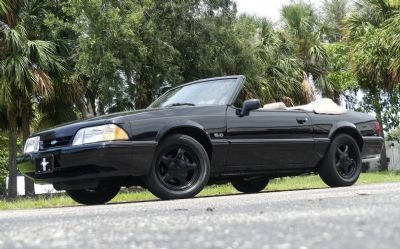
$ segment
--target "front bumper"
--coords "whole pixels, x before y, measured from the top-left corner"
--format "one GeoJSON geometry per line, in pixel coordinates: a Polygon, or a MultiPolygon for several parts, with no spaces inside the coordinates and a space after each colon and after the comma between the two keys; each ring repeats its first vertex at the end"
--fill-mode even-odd
{"type": "Polygon", "coordinates": [[[114,141],[112,142],[106,142],[83,145],[54,148],[39,152],[26,154],[19,158],[18,157],[17,166],[20,172],[40,183],[55,183],[84,180],[85,179],[97,179],[110,177],[127,176],[131,175],[136,176],[147,174],[150,168],[152,158],[157,142],[114,141]],[[51,156],[54,158],[54,168],[52,172],[40,173],[36,172],[36,159],[51,156]]]}

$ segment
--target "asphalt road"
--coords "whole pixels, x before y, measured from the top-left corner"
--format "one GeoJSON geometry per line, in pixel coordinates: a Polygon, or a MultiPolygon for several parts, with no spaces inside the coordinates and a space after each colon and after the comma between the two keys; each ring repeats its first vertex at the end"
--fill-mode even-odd
{"type": "Polygon", "coordinates": [[[158,201],[90,206],[11,211],[0,211],[0,248],[8,249],[15,248],[171,248],[177,249],[186,248],[282,248],[296,248],[300,249],[311,248],[338,248],[342,249],[357,248],[365,249],[370,248],[400,248],[400,183],[392,183],[333,189],[322,189],[265,193],[246,195],[234,195],[170,201],[158,201]]]}

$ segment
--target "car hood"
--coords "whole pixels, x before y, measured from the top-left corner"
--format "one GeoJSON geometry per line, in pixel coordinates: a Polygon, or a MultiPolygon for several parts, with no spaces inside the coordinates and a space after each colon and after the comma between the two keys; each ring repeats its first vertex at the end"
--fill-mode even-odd
{"type": "Polygon", "coordinates": [[[95,117],[83,120],[79,120],[59,125],[42,131],[36,132],[30,136],[40,136],[42,141],[50,140],[52,139],[64,137],[70,137],[74,136],[79,129],[86,127],[96,126],[98,125],[114,123],[117,124],[124,123],[125,118],[129,117],[130,120],[134,120],[136,115],[139,119],[140,114],[144,114],[148,113],[165,111],[165,109],[144,109],[140,110],[130,111],[110,114],[95,117]]]}
{"type": "Polygon", "coordinates": [[[180,106],[178,107],[158,108],[160,109],[153,108],[131,111],[115,113],[73,122],[67,123],[45,130],[33,134],[32,136],[40,136],[41,141],[52,143],[54,139],[57,139],[57,144],[60,142],[67,144],[70,139],[74,136],[78,130],[82,128],[106,124],[117,124],[130,133],[131,129],[131,124],[139,120],[148,120],[162,118],[170,119],[173,117],[189,117],[193,115],[198,116],[208,115],[212,110],[217,109],[226,110],[226,106],[180,106]]]}

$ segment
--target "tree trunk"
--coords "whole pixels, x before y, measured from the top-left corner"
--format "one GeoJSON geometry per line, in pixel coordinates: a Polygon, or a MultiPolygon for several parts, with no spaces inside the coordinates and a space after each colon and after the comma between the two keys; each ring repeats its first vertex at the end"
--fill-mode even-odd
{"type": "MultiPolygon", "coordinates": [[[[384,142],[380,157],[380,169],[383,171],[387,171],[388,169],[388,164],[387,160],[386,147],[384,142]]],[[[382,136],[384,139],[385,142],[385,137],[383,132],[382,131],[382,136]]]]}
{"type": "Polygon", "coordinates": [[[87,108],[89,115],[90,116],[92,117],[97,116],[96,112],[95,95],[92,93],[88,91],[87,91],[86,95],[87,103],[87,108]]]}
{"type": "Polygon", "coordinates": [[[143,99],[136,99],[135,102],[135,109],[137,110],[146,108],[148,105],[148,101],[147,101],[143,99]]]}
{"type": "MultiPolygon", "coordinates": [[[[373,96],[373,103],[375,111],[376,118],[379,123],[381,126],[382,128],[382,108],[380,104],[380,92],[377,90],[376,90],[372,92],[373,96]]],[[[387,171],[388,169],[387,156],[386,151],[386,147],[384,143],[381,153],[380,158],[380,170],[383,171],[387,171]]],[[[383,138],[385,137],[384,134],[383,129],[381,134],[383,138]]]]}
{"type": "Polygon", "coordinates": [[[151,91],[145,91],[141,92],[136,92],[135,101],[135,108],[136,110],[140,109],[144,109],[148,107],[151,104],[153,95],[152,97],[151,91]]]}
{"type": "Polygon", "coordinates": [[[333,101],[338,105],[340,106],[341,105],[340,96],[339,92],[335,91],[334,92],[333,97],[333,101]]]}
{"type": "MultiPolygon", "coordinates": [[[[28,102],[23,104],[22,109],[21,118],[21,122],[23,138],[23,146],[30,135],[30,121],[29,123],[30,117],[30,105],[29,107],[30,102],[28,102]]],[[[25,187],[25,196],[33,197],[35,195],[34,182],[33,180],[27,177],[24,177],[25,187]]]]}
{"type": "Polygon", "coordinates": [[[9,140],[8,145],[9,154],[8,161],[8,169],[9,173],[8,178],[8,194],[7,194],[9,198],[16,198],[17,194],[17,170],[16,166],[17,148],[17,118],[15,114],[12,110],[8,110],[8,126],[9,124],[8,131],[9,140]]]}
{"type": "Polygon", "coordinates": [[[85,101],[84,100],[80,100],[77,104],[77,106],[80,111],[82,115],[83,120],[84,119],[87,119],[89,116],[89,114],[87,110],[85,101]]]}
{"type": "Polygon", "coordinates": [[[98,103],[97,109],[98,109],[97,113],[100,115],[104,115],[105,113],[103,102],[102,102],[99,98],[98,103]]]}
{"type": "Polygon", "coordinates": [[[307,74],[305,73],[303,73],[303,80],[301,86],[301,104],[308,104],[314,101],[315,101],[315,97],[314,92],[309,80],[310,80],[307,74]]]}

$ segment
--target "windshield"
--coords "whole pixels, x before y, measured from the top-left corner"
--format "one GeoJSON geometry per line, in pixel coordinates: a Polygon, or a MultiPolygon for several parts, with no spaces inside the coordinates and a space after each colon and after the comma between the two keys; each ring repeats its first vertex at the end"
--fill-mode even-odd
{"type": "Polygon", "coordinates": [[[233,96],[237,87],[237,78],[232,78],[230,79],[226,79],[206,81],[187,85],[173,89],[167,92],[151,104],[148,108],[158,108],[174,106],[196,106],[219,105],[227,105],[233,96]]]}

